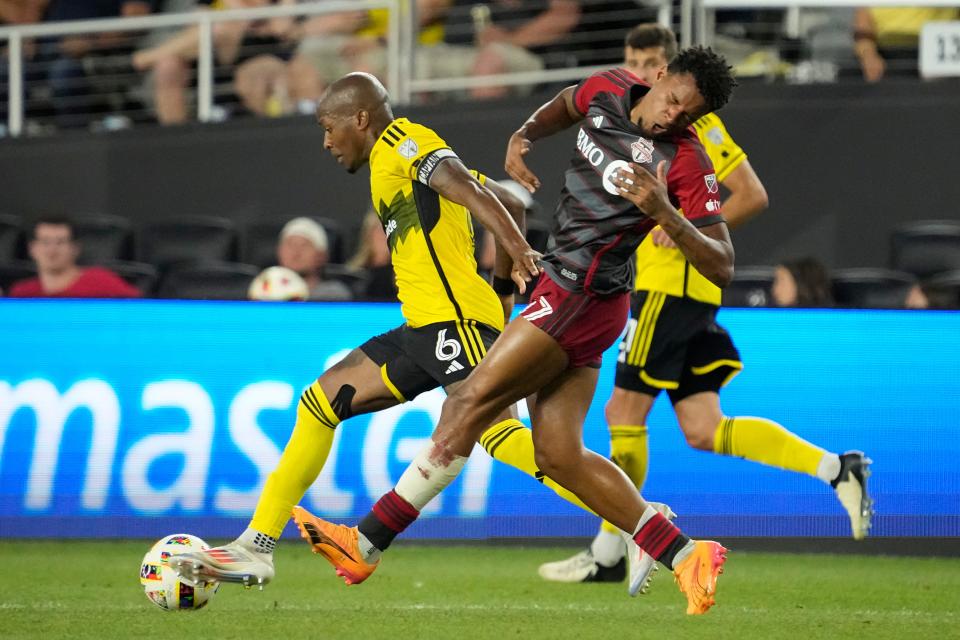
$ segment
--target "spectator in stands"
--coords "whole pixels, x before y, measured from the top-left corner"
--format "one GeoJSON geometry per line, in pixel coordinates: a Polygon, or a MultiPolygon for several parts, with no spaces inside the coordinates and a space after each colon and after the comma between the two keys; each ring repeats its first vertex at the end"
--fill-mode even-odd
{"type": "MultiPolygon", "coordinates": [[[[272,69],[278,63],[282,68],[292,51],[294,42],[300,33],[293,18],[278,18],[269,20],[217,22],[213,27],[215,63],[232,66],[235,89],[242,103],[252,112],[259,115],[278,115],[271,112],[271,101],[286,93],[286,87],[276,82],[272,69]]],[[[198,55],[199,27],[190,26],[159,41],[153,39],[133,55],[132,64],[136,70],[152,72],[154,79],[153,91],[158,121],[162,124],[178,124],[188,121],[187,96],[192,77],[191,68],[198,55]]],[[[262,7],[273,4],[284,5],[296,4],[296,0],[167,0],[164,10],[181,11],[189,9],[238,9],[262,7]]]]}
{"type": "Polygon", "coordinates": [[[363,296],[366,300],[381,301],[395,301],[397,294],[394,274],[391,261],[391,251],[382,224],[375,211],[371,209],[364,217],[361,228],[360,239],[356,252],[348,261],[347,265],[354,269],[366,271],[369,277],[363,296]]]}
{"type": "Polygon", "coordinates": [[[833,305],[830,276],[825,266],[816,259],[808,257],[782,262],[776,266],[772,293],[775,305],[781,307],[828,307],[833,305]]]}
{"type": "Polygon", "coordinates": [[[29,253],[37,267],[38,277],[19,281],[10,288],[9,296],[23,298],[47,297],[70,298],[133,298],[141,296],[141,292],[109,270],[101,267],[79,267],[76,262],[80,252],[80,245],[74,238],[72,225],[68,219],[60,217],[43,217],[34,224],[32,238],[29,243],[29,253]]]}
{"type": "Polygon", "coordinates": [[[905,309],[936,309],[943,310],[960,308],[957,289],[928,282],[920,282],[911,287],[906,296],[904,303],[905,309]]]}
{"type": "MultiPolygon", "coordinates": [[[[91,81],[96,77],[88,72],[89,63],[95,60],[123,58],[129,54],[133,44],[132,35],[120,32],[69,35],[45,41],[43,46],[49,50],[41,53],[48,60],[47,73],[57,125],[61,127],[73,127],[85,125],[89,120],[93,107],[101,96],[94,99],[95,88],[91,81]]],[[[44,19],[49,22],[102,18],[142,16],[151,13],[151,4],[149,0],[50,0],[44,19]]]]}
{"type": "Polygon", "coordinates": [[[295,271],[304,279],[310,290],[309,300],[343,301],[352,299],[353,295],[349,287],[340,281],[324,279],[324,268],[329,260],[327,234],[320,224],[308,217],[299,217],[291,220],[281,230],[277,251],[279,265],[295,271]]]}
{"type": "Polygon", "coordinates": [[[891,8],[858,8],[854,14],[854,51],[866,81],[873,83],[890,76],[918,77],[918,51],[920,31],[926,22],[955,20],[960,19],[960,8],[889,7],[891,8]]]}

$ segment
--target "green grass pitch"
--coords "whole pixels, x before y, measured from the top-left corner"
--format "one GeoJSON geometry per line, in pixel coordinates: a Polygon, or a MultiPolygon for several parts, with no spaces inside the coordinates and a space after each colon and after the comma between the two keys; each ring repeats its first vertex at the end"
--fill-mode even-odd
{"type": "Polygon", "coordinates": [[[277,554],[278,578],[262,592],[224,584],[207,609],[190,613],[164,612],[145,599],[138,581],[139,561],[150,545],[147,541],[33,542],[0,541],[0,638],[58,638],[269,639],[309,638],[362,640],[371,639],[595,639],[643,638],[733,640],[760,638],[847,639],[960,638],[960,559],[774,554],[732,551],[718,590],[717,605],[706,616],[685,616],[685,601],[664,569],[657,574],[650,595],[628,598],[625,584],[560,585],[543,582],[535,573],[539,563],[569,556],[571,548],[540,548],[395,545],[374,577],[361,585],[346,587],[324,561],[296,542],[283,542],[277,554]]]}

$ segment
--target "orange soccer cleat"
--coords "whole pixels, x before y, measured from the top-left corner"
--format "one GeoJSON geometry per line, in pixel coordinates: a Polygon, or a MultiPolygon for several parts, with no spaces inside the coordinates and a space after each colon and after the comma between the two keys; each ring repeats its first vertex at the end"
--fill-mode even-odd
{"type": "Polygon", "coordinates": [[[688,602],[686,613],[690,615],[698,615],[706,613],[715,603],[716,581],[719,574],[723,572],[727,549],[715,541],[695,541],[695,548],[681,563],[674,568],[675,579],[682,593],[686,595],[688,602]]]}
{"type": "Polygon", "coordinates": [[[333,565],[338,576],[342,577],[347,585],[359,584],[369,577],[378,566],[379,561],[371,564],[365,561],[359,549],[357,528],[334,524],[316,517],[300,506],[295,506],[292,511],[293,518],[300,531],[302,537],[311,545],[313,552],[321,555],[333,565]]]}

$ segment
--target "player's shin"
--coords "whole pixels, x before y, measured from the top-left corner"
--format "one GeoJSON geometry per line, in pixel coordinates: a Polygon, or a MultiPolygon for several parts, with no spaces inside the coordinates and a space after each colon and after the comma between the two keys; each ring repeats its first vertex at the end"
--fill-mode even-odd
{"type": "Polygon", "coordinates": [[[412,461],[401,477],[394,489],[380,498],[358,526],[358,545],[367,562],[376,562],[381,552],[387,549],[394,538],[405,530],[416,519],[423,508],[460,474],[468,458],[453,453],[444,446],[431,441],[412,461]]]}
{"type": "Polygon", "coordinates": [[[340,421],[323,392],[318,382],[314,382],[303,394],[298,405],[296,424],[277,467],[268,477],[251,522],[241,541],[248,539],[252,544],[257,540],[272,539],[274,544],[290,517],[291,510],[318,476],[324,465],[331,449],[336,427],[340,421]]]}
{"type": "MultiPolygon", "coordinates": [[[[821,462],[827,452],[794,434],[779,424],[768,419],[756,417],[724,417],[717,427],[714,437],[714,451],[719,454],[739,457],[779,468],[816,476],[821,462]]],[[[835,473],[839,473],[839,458],[834,457],[837,461],[835,473]]],[[[824,479],[830,481],[833,477],[824,479]]]]}

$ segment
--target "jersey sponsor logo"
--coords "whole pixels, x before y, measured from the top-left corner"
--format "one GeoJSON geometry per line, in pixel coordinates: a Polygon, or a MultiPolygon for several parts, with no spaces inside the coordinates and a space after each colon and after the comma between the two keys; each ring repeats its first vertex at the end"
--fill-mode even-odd
{"type": "Polygon", "coordinates": [[[385,228],[385,234],[388,238],[397,228],[398,224],[395,219],[391,219],[388,223],[385,228]]]}
{"type": "Polygon", "coordinates": [[[448,339],[446,336],[446,329],[441,329],[437,335],[437,341],[435,349],[435,356],[440,361],[447,361],[454,360],[461,352],[461,344],[455,339],[448,339]]]}
{"type": "Polygon", "coordinates": [[[540,296],[536,301],[532,302],[519,314],[531,321],[544,317],[553,313],[553,308],[545,298],[544,296],[540,296]]]}
{"type": "Polygon", "coordinates": [[[457,361],[453,360],[445,371],[445,375],[449,375],[456,372],[464,369],[463,365],[457,361]]]}
{"type": "Polygon", "coordinates": [[[603,115],[599,115],[592,118],[592,121],[594,128],[601,128],[603,123],[603,115]]]}
{"type": "Polygon", "coordinates": [[[407,138],[397,148],[398,153],[403,157],[409,160],[416,156],[419,150],[417,143],[412,138],[407,138]]]}
{"type": "Polygon", "coordinates": [[[623,160],[614,160],[606,167],[602,175],[602,183],[605,190],[609,193],[615,195],[620,195],[617,186],[613,184],[612,179],[614,173],[618,170],[623,170],[628,173],[632,173],[632,170],[627,162],[623,160]]]}
{"type": "Polygon", "coordinates": [[[721,202],[715,199],[711,199],[706,202],[706,209],[711,212],[716,212],[720,211],[721,207],[721,202]]]}
{"type": "Polygon", "coordinates": [[[605,156],[603,152],[589,137],[583,128],[579,128],[576,146],[579,151],[590,164],[596,167],[602,164],[605,160],[605,156]]]}
{"type": "Polygon", "coordinates": [[[631,144],[631,151],[634,161],[640,163],[647,163],[652,162],[654,150],[654,143],[650,140],[640,137],[639,139],[631,144]]]}
{"type": "Polygon", "coordinates": [[[573,281],[577,281],[579,277],[577,273],[571,271],[565,268],[561,268],[560,273],[563,277],[573,281]]]}
{"type": "Polygon", "coordinates": [[[704,175],[704,179],[708,193],[714,194],[718,192],[718,183],[717,178],[715,174],[704,175]]]}

